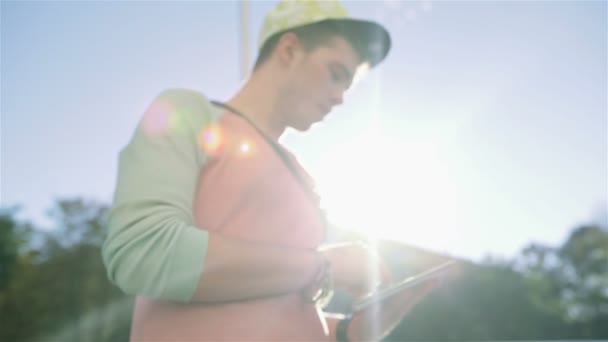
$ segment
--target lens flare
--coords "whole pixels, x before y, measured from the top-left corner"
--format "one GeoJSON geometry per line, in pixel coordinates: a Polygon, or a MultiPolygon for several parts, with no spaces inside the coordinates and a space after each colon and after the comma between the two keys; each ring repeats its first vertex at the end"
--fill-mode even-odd
{"type": "Polygon", "coordinates": [[[359,82],[366,77],[370,70],[370,65],[367,61],[358,66],[353,79],[353,85],[357,84],[359,82]]]}
{"type": "Polygon", "coordinates": [[[170,119],[172,108],[170,104],[166,102],[162,101],[155,101],[148,107],[143,116],[142,123],[142,128],[146,134],[155,136],[162,135],[168,133],[170,126],[170,119]]]}
{"type": "Polygon", "coordinates": [[[247,154],[250,150],[250,146],[247,142],[243,142],[240,146],[240,150],[243,154],[247,154]]]}
{"type": "Polygon", "coordinates": [[[199,137],[199,147],[205,152],[212,155],[217,154],[220,150],[223,144],[224,139],[220,127],[216,124],[211,124],[200,132],[199,137]]]}
{"type": "Polygon", "coordinates": [[[168,119],[168,126],[170,131],[174,133],[177,133],[182,134],[188,131],[188,124],[186,120],[184,120],[185,116],[186,116],[184,112],[178,110],[174,110],[171,114],[168,119]]]}
{"type": "Polygon", "coordinates": [[[238,152],[243,156],[248,156],[253,155],[256,151],[256,146],[254,142],[250,139],[244,139],[246,140],[242,140],[240,144],[238,144],[238,152]]]}

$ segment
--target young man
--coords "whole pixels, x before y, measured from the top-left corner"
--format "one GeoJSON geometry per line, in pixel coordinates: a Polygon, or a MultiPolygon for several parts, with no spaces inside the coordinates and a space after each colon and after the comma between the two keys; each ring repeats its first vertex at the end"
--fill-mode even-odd
{"type": "Polygon", "coordinates": [[[130,143],[121,151],[117,188],[109,219],[109,234],[102,251],[110,278],[126,292],[137,296],[130,339],[144,341],[289,340],[308,341],[377,339],[394,327],[421,294],[409,291],[382,305],[355,315],[352,320],[323,314],[320,304],[336,286],[358,296],[370,291],[388,278],[386,268],[370,249],[355,243],[323,248],[326,226],[308,176],[295,159],[277,140],[288,126],[304,132],[340,104],[358,69],[366,63],[373,67],[385,58],[390,48],[390,39],[386,30],[374,22],[351,19],[338,1],[280,1],[266,17],[260,38],[260,55],[250,78],[235,96],[225,103],[211,102],[198,92],[176,89],[163,92],[148,108],[130,143]]]}

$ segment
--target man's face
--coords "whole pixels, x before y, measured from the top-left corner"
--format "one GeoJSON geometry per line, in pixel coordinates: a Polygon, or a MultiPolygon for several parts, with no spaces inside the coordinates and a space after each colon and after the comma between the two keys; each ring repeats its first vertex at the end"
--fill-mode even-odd
{"type": "Polygon", "coordinates": [[[288,126],[300,131],[305,131],[313,124],[320,121],[331,111],[333,107],[342,103],[344,94],[351,84],[356,71],[361,62],[359,56],[348,41],[341,37],[335,37],[326,43],[310,51],[303,51],[290,66],[286,85],[284,89],[285,123],[288,126]]]}

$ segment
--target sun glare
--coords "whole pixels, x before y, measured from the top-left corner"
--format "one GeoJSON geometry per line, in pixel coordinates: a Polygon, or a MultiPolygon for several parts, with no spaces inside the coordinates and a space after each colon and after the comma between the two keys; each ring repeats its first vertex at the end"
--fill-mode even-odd
{"type": "Polygon", "coordinates": [[[374,238],[387,238],[406,242],[426,244],[441,234],[448,236],[451,223],[460,213],[457,189],[449,177],[449,168],[436,145],[427,142],[415,141],[395,141],[384,138],[378,134],[370,133],[358,139],[336,147],[325,154],[315,170],[318,189],[322,199],[322,204],[327,211],[331,221],[342,227],[365,233],[374,238]]]}

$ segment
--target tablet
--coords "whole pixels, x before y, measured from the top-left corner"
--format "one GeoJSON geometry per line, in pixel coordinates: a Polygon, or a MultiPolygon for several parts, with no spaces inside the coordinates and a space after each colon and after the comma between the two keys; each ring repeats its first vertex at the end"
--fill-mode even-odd
{"type": "Polygon", "coordinates": [[[365,309],[372,304],[385,299],[400,292],[405,289],[414,287],[430,280],[439,278],[447,270],[452,266],[456,264],[456,260],[450,260],[430,269],[415,275],[406,278],[398,283],[381,288],[370,294],[354,302],[352,306],[353,313],[365,309]]]}

